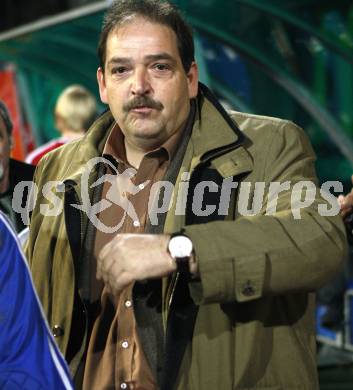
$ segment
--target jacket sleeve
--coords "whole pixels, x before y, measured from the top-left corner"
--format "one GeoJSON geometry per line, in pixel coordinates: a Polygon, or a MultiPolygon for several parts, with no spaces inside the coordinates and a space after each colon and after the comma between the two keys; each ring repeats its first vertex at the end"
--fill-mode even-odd
{"type": "MultiPolygon", "coordinates": [[[[333,216],[320,216],[319,205],[327,205],[328,210],[333,206],[320,196],[320,189],[316,187],[317,180],[314,166],[315,156],[304,132],[291,122],[283,121],[274,132],[270,142],[261,144],[261,153],[267,153],[262,175],[258,175],[259,181],[265,182],[265,190],[264,201],[260,211],[253,216],[240,216],[232,221],[219,221],[185,227],[185,232],[193,241],[201,281],[190,283],[191,294],[196,304],[235,301],[242,302],[259,298],[269,294],[284,294],[289,292],[312,291],[323,285],[340,269],[346,250],[345,228],[339,215],[333,216]],[[300,220],[294,210],[296,194],[292,187],[301,181],[309,181],[315,184],[316,189],[312,204],[300,210],[300,220]],[[269,202],[269,187],[271,182],[283,183],[289,181],[291,187],[279,194],[277,206],[273,212],[266,212],[269,202]]],[[[256,162],[256,154],[254,154],[254,165],[256,162]]]]}

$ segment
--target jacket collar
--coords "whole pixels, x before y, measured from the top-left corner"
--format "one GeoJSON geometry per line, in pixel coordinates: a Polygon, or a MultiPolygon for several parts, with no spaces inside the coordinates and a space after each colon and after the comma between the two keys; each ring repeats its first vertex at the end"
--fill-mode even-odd
{"type": "Polygon", "coordinates": [[[207,158],[207,154],[218,150],[226,146],[233,146],[235,147],[243,143],[244,135],[238,128],[234,121],[229,116],[225,110],[207,87],[201,83],[199,83],[199,93],[197,98],[198,102],[198,116],[195,121],[193,136],[195,154],[202,156],[202,159],[207,158]]]}
{"type": "Polygon", "coordinates": [[[246,173],[251,171],[253,167],[253,162],[245,147],[246,137],[209,89],[200,82],[199,88],[198,103],[198,115],[195,121],[192,138],[196,163],[194,161],[193,165],[210,163],[224,177],[234,176],[246,173]]]}
{"type": "Polygon", "coordinates": [[[101,156],[104,146],[111,130],[115,124],[114,118],[112,117],[111,112],[107,110],[95,121],[85,136],[78,140],[73,142],[74,146],[73,159],[64,172],[61,178],[61,182],[71,182],[74,184],[78,184],[86,168],[86,164],[92,159],[101,156]]]}

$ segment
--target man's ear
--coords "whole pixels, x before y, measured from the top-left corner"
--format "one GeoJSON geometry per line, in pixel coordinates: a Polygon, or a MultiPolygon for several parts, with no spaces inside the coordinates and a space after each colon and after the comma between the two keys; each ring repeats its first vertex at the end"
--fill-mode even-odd
{"type": "Polygon", "coordinates": [[[198,74],[198,67],[196,63],[192,61],[188,74],[187,73],[188,82],[189,98],[191,99],[196,97],[198,93],[198,83],[199,79],[198,74]]]}
{"type": "Polygon", "coordinates": [[[107,104],[108,102],[106,86],[104,76],[104,72],[102,68],[100,66],[97,70],[97,79],[99,88],[100,98],[102,102],[107,104]]]}
{"type": "Polygon", "coordinates": [[[9,145],[11,151],[13,149],[15,145],[15,141],[12,135],[9,137],[9,145]]]}

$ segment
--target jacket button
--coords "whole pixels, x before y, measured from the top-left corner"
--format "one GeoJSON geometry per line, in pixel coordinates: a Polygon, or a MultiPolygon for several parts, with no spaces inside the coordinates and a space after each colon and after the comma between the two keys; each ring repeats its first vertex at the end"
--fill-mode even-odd
{"type": "Polygon", "coordinates": [[[247,281],[243,287],[242,292],[243,295],[249,297],[254,295],[255,293],[255,289],[253,285],[252,285],[250,281],[247,281]]]}
{"type": "Polygon", "coordinates": [[[52,333],[54,337],[60,337],[64,335],[64,330],[61,326],[57,325],[53,325],[55,326],[52,329],[52,333]]]}

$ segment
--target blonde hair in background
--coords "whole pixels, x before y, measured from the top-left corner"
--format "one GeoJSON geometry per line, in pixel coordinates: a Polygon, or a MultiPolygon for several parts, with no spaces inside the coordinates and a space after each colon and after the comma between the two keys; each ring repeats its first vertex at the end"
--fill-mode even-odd
{"type": "Polygon", "coordinates": [[[97,105],[95,97],[83,86],[76,84],[64,89],[57,100],[55,108],[55,114],[62,118],[64,120],[66,127],[75,132],[86,132],[97,116],[97,105]]]}

